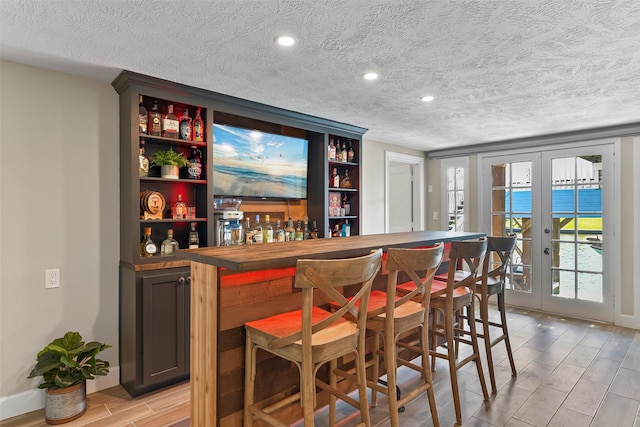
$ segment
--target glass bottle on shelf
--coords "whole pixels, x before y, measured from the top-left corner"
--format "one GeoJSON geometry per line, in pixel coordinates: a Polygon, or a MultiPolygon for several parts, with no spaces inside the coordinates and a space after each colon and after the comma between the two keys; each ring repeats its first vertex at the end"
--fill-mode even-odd
{"type": "Polygon", "coordinates": [[[297,225],[295,229],[294,239],[297,240],[304,240],[304,234],[302,228],[301,220],[297,220],[297,225]]]}
{"type": "Polygon", "coordinates": [[[202,171],[202,166],[201,162],[202,154],[200,150],[198,150],[196,146],[191,146],[191,152],[188,158],[189,163],[187,169],[189,179],[200,179],[202,171]]]}
{"type": "Polygon", "coordinates": [[[285,230],[281,227],[281,223],[280,219],[276,219],[276,226],[274,232],[274,241],[279,242],[284,242],[285,240],[285,230]]]}
{"type": "Polygon", "coordinates": [[[348,153],[346,148],[346,144],[343,140],[342,145],[341,156],[341,161],[343,162],[347,162],[348,158],[348,153]]]}
{"type": "Polygon", "coordinates": [[[182,199],[182,195],[178,193],[177,197],[177,201],[173,204],[172,209],[172,218],[175,219],[184,219],[186,216],[187,212],[187,208],[186,204],[182,199]]]}
{"type": "Polygon", "coordinates": [[[153,104],[151,109],[148,114],[149,115],[148,126],[148,134],[155,136],[162,136],[162,116],[159,110],[158,105],[158,101],[154,99],[153,104]]]}
{"type": "Polygon", "coordinates": [[[329,183],[329,187],[332,188],[339,188],[340,184],[340,177],[337,172],[337,168],[333,168],[333,172],[330,178],[329,183]]]}
{"type": "Polygon", "coordinates": [[[335,161],[336,159],[336,148],[334,144],[333,137],[332,139],[331,137],[330,142],[328,149],[328,160],[331,161],[335,161]]]}
{"type": "Polygon", "coordinates": [[[161,247],[161,256],[170,256],[175,255],[179,247],[178,242],[174,239],[173,234],[173,229],[169,229],[167,233],[167,238],[162,242],[161,247]]]}
{"type": "Polygon", "coordinates": [[[341,233],[340,226],[339,224],[335,224],[332,233],[331,231],[331,236],[334,237],[340,237],[341,233]]]}
{"type": "Polygon", "coordinates": [[[310,239],[318,239],[319,237],[319,231],[317,227],[317,224],[315,220],[313,220],[312,225],[312,227],[309,236],[310,239]]]}
{"type": "Polygon", "coordinates": [[[179,139],[191,141],[192,137],[192,119],[189,117],[188,110],[185,107],[183,115],[179,119],[179,139]]]}
{"type": "Polygon", "coordinates": [[[233,219],[235,220],[230,220],[229,229],[229,234],[230,240],[227,245],[235,246],[242,245],[243,241],[243,227],[237,219],[233,219]]]}
{"type": "Polygon", "coordinates": [[[340,181],[340,188],[345,188],[349,189],[353,188],[353,184],[348,174],[348,170],[345,170],[345,174],[340,181]]]}
{"type": "Polygon", "coordinates": [[[347,198],[346,193],[343,198],[343,202],[342,207],[344,210],[344,214],[345,216],[349,216],[351,213],[350,207],[350,203],[347,198]]]}
{"type": "Polygon", "coordinates": [[[197,230],[197,223],[192,221],[191,226],[191,230],[189,234],[189,244],[188,248],[190,249],[199,248],[199,236],[197,230]]]}
{"type": "Polygon", "coordinates": [[[250,219],[246,218],[244,226],[244,243],[247,244],[253,244],[254,242],[254,237],[253,230],[250,223],[250,219]]]}
{"type": "Polygon", "coordinates": [[[253,230],[254,243],[257,244],[262,244],[263,242],[263,228],[261,224],[260,223],[260,215],[255,215],[255,218],[253,230]]]}
{"type": "Polygon", "coordinates": [[[143,96],[139,94],[139,133],[142,134],[147,134],[148,120],[148,112],[143,103],[143,96]]]}
{"type": "Polygon", "coordinates": [[[350,162],[354,162],[355,157],[355,153],[351,145],[351,141],[350,140],[349,149],[347,153],[347,161],[350,162]]]}
{"type": "Polygon", "coordinates": [[[310,235],[311,231],[310,231],[308,222],[308,218],[306,215],[303,219],[303,225],[304,223],[303,232],[303,239],[305,240],[310,239],[310,235]]]}
{"type": "Polygon", "coordinates": [[[204,141],[204,131],[205,133],[204,123],[201,117],[201,109],[199,106],[196,110],[196,114],[194,119],[192,123],[192,127],[193,141],[201,142],[204,141]]]}
{"type": "Polygon", "coordinates": [[[157,247],[151,238],[151,227],[144,227],[144,236],[141,242],[140,247],[140,257],[151,257],[157,254],[157,247]]]}
{"type": "Polygon", "coordinates": [[[140,143],[139,156],[139,177],[148,177],[150,163],[148,158],[145,154],[145,150],[144,145],[145,145],[145,141],[143,138],[140,143]]]}
{"type": "Polygon", "coordinates": [[[173,112],[173,105],[169,103],[167,114],[163,117],[162,122],[162,136],[172,138],[178,138],[179,130],[179,122],[177,118],[173,112]]]}
{"type": "Polygon", "coordinates": [[[341,236],[344,237],[349,237],[350,235],[350,231],[351,229],[347,219],[346,218],[344,222],[342,225],[342,229],[341,236]]]}
{"type": "Polygon", "coordinates": [[[293,221],[291,217],[289,217],[287,226],[285,229],[285,241],[291,241],[295,240],[295,229],[293,226],[293,221]]]}
{"type": "Polygon", "coordinates": [[[263,243],[273,243],[273,228],[271,224],[270,223],[270,215],[265,215],[265,223],[263,227],[263,243]]]}

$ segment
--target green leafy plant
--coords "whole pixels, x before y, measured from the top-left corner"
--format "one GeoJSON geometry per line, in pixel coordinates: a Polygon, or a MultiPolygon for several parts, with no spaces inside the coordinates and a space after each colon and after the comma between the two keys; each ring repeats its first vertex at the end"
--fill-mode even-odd
{"type": "Polygon", "coordinates": [[[168,151],[159,151],[154,154],[153,159],[151,163],[152,166],[174,166],[183,167],[189,165],[188,159],[180,152],[173,151],[170,147],[168,151]]]}
{"type": "Polygon", "coordinates": [[[109,371],[109,362],[97,359],[96,354],[112,346],[97,342],[85,343],[78,332],[67,332],[64,337],[55,339],[37,354],[37,364],[27,378],[33,378],[37,376],[42,376],[44,381],[37,387],[41,389],[55,390],[70,387],[83,381],[93,379],[97,376],[106,376],[109,371]]]}

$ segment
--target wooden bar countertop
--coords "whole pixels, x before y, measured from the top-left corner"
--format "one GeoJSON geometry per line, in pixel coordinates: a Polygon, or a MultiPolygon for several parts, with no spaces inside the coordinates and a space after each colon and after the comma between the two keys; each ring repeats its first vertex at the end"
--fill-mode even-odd
{"type": "Polygon", "coordinates": [[[442,241],[446,242],[454,240],[471,239],[482,237],[484,233],[466,232],[426,231],[405,232],[357,236],[265,244],[248,246],[212,247],[178,251],[177,257],[201,263],[238,271],[248,271],[261,269],[294,266],[299,258],[343,258],[366,255],[371,250],[382,248],[385,252],[388,248],[399,247],[416,247],[422,245],[429,245],[442,241]]]}

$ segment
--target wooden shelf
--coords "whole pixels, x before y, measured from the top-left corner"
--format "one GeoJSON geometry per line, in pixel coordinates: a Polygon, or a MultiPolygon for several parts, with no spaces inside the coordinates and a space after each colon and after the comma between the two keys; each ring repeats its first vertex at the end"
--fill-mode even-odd
{"type": "Polygon", "coordinates": [[[179,145],[187,147],[197,146],[198,147],[207,147],[207,143],[203,141],[189,141],[180,139],[149,135],[147,134],[139,134],[139,138],[152,141],[156,143],[171,145],[179,145]]]}

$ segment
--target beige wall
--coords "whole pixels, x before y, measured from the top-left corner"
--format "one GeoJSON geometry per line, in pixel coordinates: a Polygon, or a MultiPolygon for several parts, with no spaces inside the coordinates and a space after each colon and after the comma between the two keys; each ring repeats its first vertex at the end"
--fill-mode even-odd
{"type": "Polygon", "coordinates": [[[0,301],[0,399],[36,388],[40,380],[26,378],[35,363],[36,354],[50,341],[70,330],[79,331],[86,340],[100,340],[114,346],[100,354],[114,365],[118,365],[119,161],[119,123],[117,94],[109,84],[4,61],[0,61],[0,301]],[[60,268],[61,288],[44,289],[44,269],[60,268]]]}
{"type": "MultiPolygon", "coordinates": [[[[362,200],[362,230],[361,234],[373,234],[384,233],[385,227],[385,173],[384,169],[385,165],[385,151],[389,151],[424,158],[424,152],[367,139],[365,134],[362,153],[362,178],[363,182],[361,194],[362,200]]],[[[425,221],[425,228],[428,227],[427,221],[425,221]]],[[[424,169],[428,169],[426,165],[424,169]]],[[[425,171],[425,175],[429,172],[425,171]]]]}

